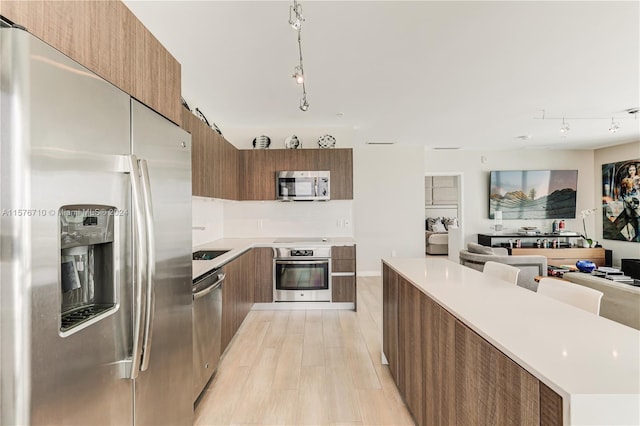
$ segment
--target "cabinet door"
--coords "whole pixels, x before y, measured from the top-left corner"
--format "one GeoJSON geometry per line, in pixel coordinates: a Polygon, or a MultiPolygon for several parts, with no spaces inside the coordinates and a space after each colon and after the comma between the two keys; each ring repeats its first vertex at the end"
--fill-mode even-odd
{"type": "Polygon", "coordinates": [[[539,381],[529,373],[463,324],[457,320],[455,327],[456,350],[455,361],[455,371],[457,423],[463,425],[496,424],[538,425],[540,420],[539,389],[539,381]]]}
{"type": "Polygon", "coordinates": [[[424,423],[430,425],[450,425],[456,423],[455,402],[455,318],[426,295],[421,295],[421,322],[423,326],[422,343],[422,370],[424,377],[424,423]]]}
{"type": "Polygon", "coordinates": [[[355,276],[332,276],[332,302],[354,302],[356,297],[356,293],[355,276]]]}
{"type": "Polygon", "coordinates": [[[398,297],[398,274],[387,265],[383,263],[383,299],[382,303],[383,315],[383,351],[388,363],[391,374],[398,387],[400,379],[398,373],[398,306],[399,302],[398,297]]]}
{"type": "Polygon", "coordinates": [[[409,282],[400,276],[398,282],[399,305],[398,312],[398,344],[399,376],[400,382],[398,387],[415,422],[420,425],[424,424],[423,384],[422,359],[421,335],[422,329],[420,307],[421,309],[421,297],[422,293],[409,282]]]}
{"type": "Polygon", "coordinates": [[[4,1],[0,2],[0,14],[14,22],[23,26],[30,32],[172,121],[181,125],[182,115],[180,99],[181,73],[180,65],[121,1],[4,1]]]}
{"type": "Polygon", "coordinates": [[[275,163],[274,156],[270,150],[258,149],[260,150],[242,150],[240,156],[240,186],[241,190],[239,195],[241,200],[275,200],[275,163]]]}
{"type": "Polygon", "coordinates": [[[256,275],[255,280],[254,301],[257,303],[269,303],[273,302],[273,249],[265,247],[263,248],[255,248],[255,265],[256,275]]]}

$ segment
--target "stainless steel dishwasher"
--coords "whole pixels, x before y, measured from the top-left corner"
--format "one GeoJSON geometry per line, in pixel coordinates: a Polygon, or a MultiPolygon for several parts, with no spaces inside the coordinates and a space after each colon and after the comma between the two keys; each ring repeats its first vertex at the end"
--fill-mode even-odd
{"type": "Polygon", "coordinates": [[[193,358],[194,376],[193,401],[195,402],[212,376],[218,364],[221,353],[222,292],[225,273],[221,268],[209,272],[193,281],[192,289],[193,299],[193,358]]]}

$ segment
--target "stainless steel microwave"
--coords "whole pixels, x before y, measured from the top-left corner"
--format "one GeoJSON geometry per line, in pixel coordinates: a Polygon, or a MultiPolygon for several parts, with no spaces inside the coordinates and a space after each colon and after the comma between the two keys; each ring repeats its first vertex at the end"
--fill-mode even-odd
{"type": "Polygon", "coordinates": [[[315,201],[319,200],[324,201],[330,200],[330,171],[280,171],[276,173],[276,199],[286,201],[315,201]]]}

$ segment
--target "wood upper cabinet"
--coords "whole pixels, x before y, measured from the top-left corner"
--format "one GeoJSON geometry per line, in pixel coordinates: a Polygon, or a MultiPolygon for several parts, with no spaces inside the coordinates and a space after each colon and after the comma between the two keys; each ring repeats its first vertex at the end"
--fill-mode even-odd
{"type": "Polygon", "coordinates": [[[182,127],[191,133],[192,137],[192,195],[214,198],[237,200],[239,191],[237,181],[238,174],[239,154],[238,150],[215,131],[183,107],[182,127]]]}
{"type": "Polygon", "coordinates": [[[240,172],[239,183],[241,200],[276,200],[275,180],[276,172],[286,170],[302,170],[306,171],[327,170],[331,172],[331,200],[353,199],[353,149],[260,149],[258,150],[242,150],[240,157],[240,172]]]}
{"type": "Polygon", "coordinates": [[[181,92],[181,66],[162,44],[151,34],[141,22],[134,17],[131,21],[131,29],[127,33],[132,33],[133,39],[130,45],[132,50],[131,72],[132,88],[131,95],[160,113],[180,126],[182,117],[181,92]]]}
{"type": "Polygon", "coordinates": [[[180,65],[121,1],[21,1],[1,0],[0,5],[0,14],[25,28],[32,34],[41,39],[177,124],[181,124],[180,81],[180,65]]]}

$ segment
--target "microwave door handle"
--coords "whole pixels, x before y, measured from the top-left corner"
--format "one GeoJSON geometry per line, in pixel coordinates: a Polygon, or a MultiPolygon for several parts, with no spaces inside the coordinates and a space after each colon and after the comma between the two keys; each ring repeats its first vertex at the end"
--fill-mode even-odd
{"type": "Polygon", "coordinates": [[[128,157],[128,165],[131,181],[132,205],[133,211],[134,247],[133,306],[133,332],[131,358],[126,376],[131,379],[136,379],[140,370],[142,347],[142,330],[145,304],[144,306],[145,284],[147,280],[146,272],[147,240],[145,230],[145,220],[140,179],[140,169],[135,154],[128,157]]]}
{"type": "Polygon", "coordinates": [[[155,272],[156,266],[155,239],[153,211],[153,207],[147,160],[139,160],[142,180],[142,192],[145,209],[145,221],[147,252],[146,273],[147,271],[145,310],[146,314],[145,318],[142,351],[142,358],[140,368],[141,371],[146,371],[149,366],[152,342],[154,321],[155,305],[155,272]]]}
{"type": "Polygon", "coordinates": [[[313,197],[318,196],[319,187],[318,186],[318,177],[314,177],[314,192],[313,197]]]}

